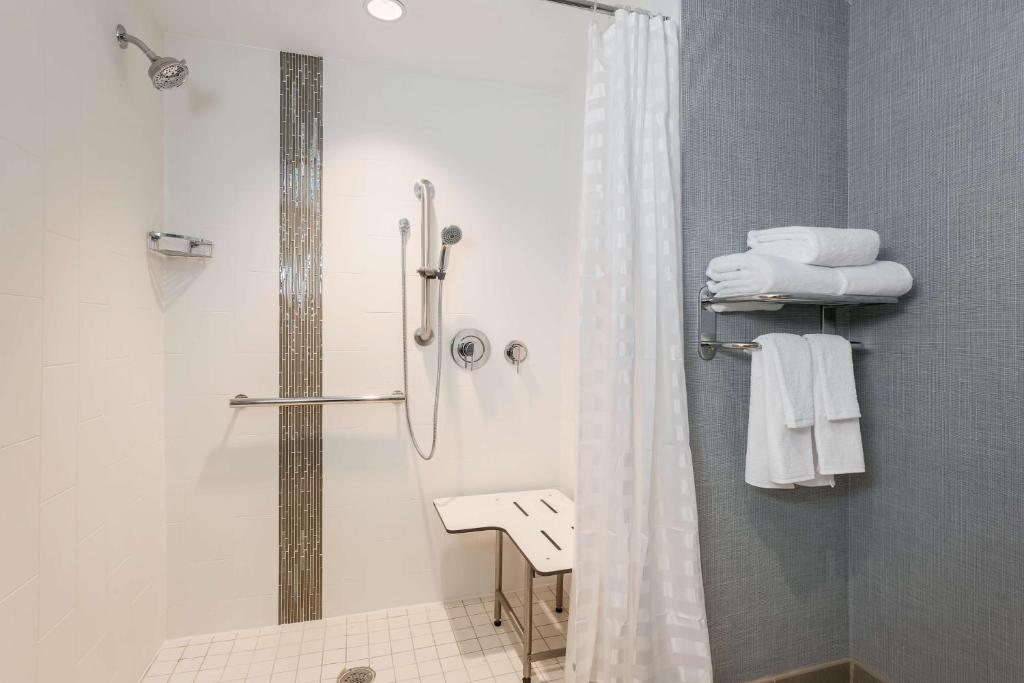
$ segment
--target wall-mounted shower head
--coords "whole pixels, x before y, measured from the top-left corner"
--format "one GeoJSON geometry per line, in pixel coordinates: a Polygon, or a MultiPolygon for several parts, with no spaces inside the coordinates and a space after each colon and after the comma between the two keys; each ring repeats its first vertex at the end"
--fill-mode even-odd
{"type": "Polygon", "coordinates": [[[460,242],[463,235],[461,228],[452,224],[442,230],[441,239],[441,248],[438,269],[437,269],[439,276],[443,277],[447,270],[449,257],[450,247],[460,242]]]}
{"type": "Polygon", "coordinates": [[[149,76],[155,88],[159,90],[165,90],[178,87],[186,80],[189,74],[189,70],[185,60],[180,60],[170,57],[161,57],[155,54],[143,41],[128,33],[123,25],[118,24],[116,28],[115,37],[121,49],[127,49],[129,44],[134,44],[143,52],[150,61],[149,76]]]}

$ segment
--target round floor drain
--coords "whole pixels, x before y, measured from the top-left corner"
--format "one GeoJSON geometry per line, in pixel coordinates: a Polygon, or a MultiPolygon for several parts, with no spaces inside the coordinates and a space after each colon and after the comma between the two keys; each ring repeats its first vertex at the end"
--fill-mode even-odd
{"type": "Polygon", "coordinates": [[[375,671],[369,667],[356,667],[346,670],[341,673],[337,679],[337,683],[372,683],[376,676],[375,671]]]}

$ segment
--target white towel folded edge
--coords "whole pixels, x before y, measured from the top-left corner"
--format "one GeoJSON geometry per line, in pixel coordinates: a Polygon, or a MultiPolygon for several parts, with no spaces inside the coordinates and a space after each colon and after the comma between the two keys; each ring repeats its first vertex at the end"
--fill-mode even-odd
{"type": "Polygon", "coordinates": [[[878,257],[880,239],[877,231],[865,229],[801,226],[784,226],[747,232],[747,245],[752,251],[781,257],[805,264],[833,267],[867,265],[878,257]]]}

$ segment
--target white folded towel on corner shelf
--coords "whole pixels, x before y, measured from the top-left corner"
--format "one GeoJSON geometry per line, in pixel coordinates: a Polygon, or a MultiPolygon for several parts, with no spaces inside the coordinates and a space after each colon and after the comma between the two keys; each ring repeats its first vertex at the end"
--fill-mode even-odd
{"type": "Polygon", "coordinates": [[[889,261],[876,261],[868,265],[833,268],[842,280],[841,294],[846,295],[875,296],[901,296],[909,291],[913,285],[913,277],[907,268],[900,263],[889,261]]]}
{"type": "Polygon", "coordinates": [[[751,361],[751,389],[748,425],[745,480],[751,485],[763,488],[787,489],[796,484],[808,486],[835,485],[832,477],[817,475],[815,469],[812,433],[814,417],[813,374],[809,346],[803,338],[790,334],[767,334],[756,338],[762,349],[754,352],[751,361]]]}
{"type": "Polygon", "coordinates": [[[880,240],[878,233],[872,230],[822,227],[786,226],[748,232],[747,245],[755,253],[777,256],[805,264],[834,267],[867,265],[875,261],[879,252],[880,240]]]}
{"type": "Polygon", "coordinates": [[[710,261],[706,273],[709,278],[708,289],[717,296],[746,296],[765,293],[799,293],[833,295],[841,295],[842,281],[832,269],[796,263],[779,257],[746,252],[716,257],[710,261]]]}
{"type": "Polygon", "coordinates": [[[804,337],[809,347],[813,365],[815,414],[813,431],[815,452],[818,472],[824,475],[864,472],[865,468],[860,423],[861,414],[855,387],[851,347],[848,340],[836,335],[810,334],[804,337]]]}
{"type": "Polygon", "coordinates": [[[707,271],[709,291],[719,297],[744,296],[767,293],[820,295],[831,296],[853,295],[876,296],[901,296],[912,288],[913,278],[905,267],[895,262],[877,261],[869,265],[831,268],[803,264],[779,257],[748,252],[718,256],[710,261],[707,271]]]}

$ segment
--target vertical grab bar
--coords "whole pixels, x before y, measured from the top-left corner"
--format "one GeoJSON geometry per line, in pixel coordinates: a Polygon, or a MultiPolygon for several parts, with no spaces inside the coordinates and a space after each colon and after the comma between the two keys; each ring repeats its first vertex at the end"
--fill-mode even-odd
{"type": "Polygon", "coordinates": [[[414,185],[415,194],[421,205],[421,266],[419,270],[421,277],[421,327],[413,334],[418,345],[425,346],[430,344],[434,336],[429,315],[430,307],[430,292],[429,283],[431,278],[427,276],[430,253],[430,246],[432,242],[431,221],[431,207],[435,192],[433,184],[428,180],[422,179],[414,185]]]}

